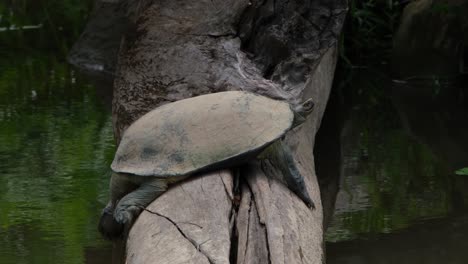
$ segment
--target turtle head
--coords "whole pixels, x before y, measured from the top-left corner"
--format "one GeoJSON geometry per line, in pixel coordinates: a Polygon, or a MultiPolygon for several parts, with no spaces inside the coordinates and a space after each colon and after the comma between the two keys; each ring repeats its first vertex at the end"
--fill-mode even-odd
{"type": "Polygon", "coordinates": [[[294,116],[293,127],[295,127],[301,125],[306,119],[308,115],[312,113],[314,108],[315,104],[312,99],[313,98],[310,98],[307,100],[295,107],[294,112],[294,116]]]}

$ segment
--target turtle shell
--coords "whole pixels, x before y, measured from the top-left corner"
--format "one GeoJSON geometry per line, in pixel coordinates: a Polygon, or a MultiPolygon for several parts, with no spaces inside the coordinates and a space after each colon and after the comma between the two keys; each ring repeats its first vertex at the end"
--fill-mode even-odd
{"type": "Polygon", "coordinates": [[[288,103],[241,91],[229,91],[204,95],[178,101],[161,106],[147,113],[130,125],[124,133],[111,167],[115,172],[146,176],[168,177],[186,175],[213,167],[229,166],[233,162],[240,162],[259,152],[287,132],[292,126],[294,114],[288,103]]]}

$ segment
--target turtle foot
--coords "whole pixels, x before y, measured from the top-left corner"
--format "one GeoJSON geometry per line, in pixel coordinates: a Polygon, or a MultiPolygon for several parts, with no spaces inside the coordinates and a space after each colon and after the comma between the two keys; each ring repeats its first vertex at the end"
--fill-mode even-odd
{"type": "MultiPolygon", "coordinates": [[[[292,189],[293,193],[303,201],[308,208],[312,210],[316,209],[315,204],[310,197],[309,194],[305,188],[305,184],[303,183],[301,184],[304,184],[304,188],[301,190],[297,190],[297,188],[291,188],[290,186],[287,186],[291,189],[292,189]]],[[[297,187],[298,186],[294,186],[292,187],[297,187]]]]}
{"type": "Polygon", "coordinates": [[[126,207],[121,207],[115,210],[113,214],[111,208],[106,207],[103,211],[98,227],[99,231],[105,239],[112,240],[121,239],[124,235],[129,229],[136,215],[138,215],[141,210],[135,206],[130,206],[126,207]]]}
{"type": "Polygon", "coordinates": [[[122,223],[117,222],[113,215],[111,210],[110,209],[106,207],[103,211],[99,222],[98,229],[101,234],[105,239],[110,240],[114,240],[121,239],[125,225],[122,223]]]}
{"type": "Polygon", "coordinates": [[[141,210],[139,207],[135,206],[120,206],[115,210],[114,215],[115,220],[119,223],[124,224],[124,225],[133,223],[133,219],[140,214],[141,210]]]}

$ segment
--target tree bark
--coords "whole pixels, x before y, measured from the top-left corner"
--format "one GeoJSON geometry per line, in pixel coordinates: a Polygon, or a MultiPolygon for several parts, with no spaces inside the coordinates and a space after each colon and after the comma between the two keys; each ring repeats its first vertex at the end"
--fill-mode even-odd
{"type": "Polygon", "coordinates": [[[118,142],[126,127],[143,114],[163,104],[202,94],[231,90],[245,90],[297,104],[308,98],[314,98],[315,110],[303,125],[289,132],[284,140],[292,150],[295,161],[305,179],[307,188],[316,206],[312,211],[278,180],[282,176],[269,161],[258,163],[253,162],[239,169],[217,171],[196,176],[177,184],[147,207],[135,223],[128,236],[126,250],[126,263],[322,263],[324,259],[323,238],[323,216],[319,189],[315,173],[313,152],[314,140],[329,96],[337,55],[336,43],[346,12],[346,1],[226,0],[176,1],[172,0],[146,1],[124,2],[129,20],[129,30],[121,43],[114,86],[113,115],[115,136],[118,142]],[[233,184],[238,180],[236,172],[240,172],[240,184],[233,184]]]}

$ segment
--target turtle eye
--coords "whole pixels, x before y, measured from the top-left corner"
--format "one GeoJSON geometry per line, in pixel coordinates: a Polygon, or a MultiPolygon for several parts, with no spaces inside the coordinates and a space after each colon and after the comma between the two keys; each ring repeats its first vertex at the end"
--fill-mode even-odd
{"type": "Polygon", "coordinates": [[[312,111],[313,108],[315,104],[314,103],[312,100],[313,99],[309,99],[303,103],[303,111],[307,112],[312,111]]]}

